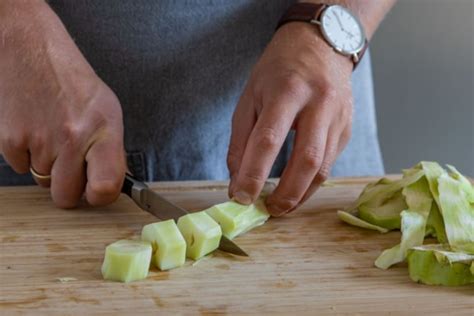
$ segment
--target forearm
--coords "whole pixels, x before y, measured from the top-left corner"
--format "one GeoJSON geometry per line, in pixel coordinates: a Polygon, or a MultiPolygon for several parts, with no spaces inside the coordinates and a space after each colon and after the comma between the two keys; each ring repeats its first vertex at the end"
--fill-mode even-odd
{"type": "Polygon", "coordinates": [[[56,36],[58,27],[55,22],[51,17],[53,13],[46,3],[42,0],[25,1],[23,0],[2,0],[0,3],[0,32],[2,36],[2,40],[0,44],[2,47],[1,52],[4,54],[15,55],[23,51],[35,50],[40,51],[44,49],[43,40],[56,36]]]}
{"type": "Polygon", "coordinates": [[[31,67],[35,67],[39,68],[45,65],[58,62],[60,64],[74,67],[74,65],[79,63],[84,64],[82,55],[59,18],[44,0],[0,0],[0,68],[4,70],[10,68],[14,62],[15,66],[17,72],[26,70],[31,67]]]}
{"type": "Polygon", "coordinates": [[[395,4],[396,0],[302,0],[298,2],[326,3],[324,4],[338,4],[343,6],[349,9],[357,15],[361,21],[364,27],[367,36],[369,40],[375,32],[380,23],[392,7],[395,4]]]}

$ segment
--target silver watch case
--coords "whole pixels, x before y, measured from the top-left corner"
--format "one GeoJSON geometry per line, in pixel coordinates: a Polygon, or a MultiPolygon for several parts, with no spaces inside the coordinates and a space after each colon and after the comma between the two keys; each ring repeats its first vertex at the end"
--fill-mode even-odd
{"type": "Polygon", "coordinates": [[[324,38],[331,46],[334,50],[343,55],[353,58],[354,62],[359,62],[359,54],[364,47],[366,39],[364,28],[359,19],[350,11],[344,7],[339,5],[331,5],[326,7],[320,15],[318,19],[314,19],[309,22],[313,24],[318,25],[324,38]],[[328,9],[335,6],[339,7],[353,17],[357,24],[363,37],[360,45],[356,48],[352,50],[348,50],[344,49],[336,44],[332,40],[328,35],[323,24],[321,22],[325,15],[329,13],[328,9]]]}

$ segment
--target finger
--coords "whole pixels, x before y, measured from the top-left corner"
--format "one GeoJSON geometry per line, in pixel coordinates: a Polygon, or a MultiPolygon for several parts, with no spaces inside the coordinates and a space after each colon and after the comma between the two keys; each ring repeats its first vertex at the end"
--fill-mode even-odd
{"type": "Polygon", "coordinates": [[[283,143],[298,112],[306,100],[289,93],[281,95],[268,104],[264,105],[261,113],[252,131],[247,144],[237,176],[236,182],[231,195],[239,202],[244,204],[248,204],[254,201],[260,192],[283,143]]]}
{"type": "Polygon", "coordinates": [[[83,194],[86,181],[84,156],[80,147],[73,145],[66,145],[59,151],[58,156],[54,162],[51,172],[51,196],[56,205],[61,208],[73,208],[77,205],[83,194]]]}
{"type": "Polygon", "coordinates": [[[326,105],[315,107],[308,107],[299,114],[296,129],[295,141],[292,153],[289,161],[282,174],[279,184],[273,193],[267,199],[267,206],[270,213],[274,216],[281,216],[297,205],[311,184],[312,181],[320,169],[324,158],[326,147],[326,142],[328,137],[329,121],[330,115],[326,105]]]}
{"type": "Polygon", "coordinates": [[[112,138],[103,138],[91,146],[86,156],[87,166],[87,177],[86,196],[87,200],[90,204],[95,206],[104,205],[114,202],[119,196],[124,179],[126,170],[125,156],[123,155],[124,149],[122,139],[112,138]]]}
{"type": "Polygon", "coordinates": [[[247,142],[257,119],[254,106],[252,103],[253,99],[249,88],[246,88],[234,112],[232,120],[232,126],[230,142],[227,157],[227,164],[229,171],[230,177],[229,192],[229,198],[234,187],[236,175],[239,169],[247,142]]]}
{"type": "Polygon", "coordinates": [[[308,200],[319,188],[329,176],[331,167],[334,163],[347,144],[351,134],[351,128],[350,123],[344,130],[341,135],[337,140],[333,137],[328,141],[328,145],[326,151],[327,155],[326,155],[319,173],[313,180],[310,186],[306,192],[298,205],[290,211],[292,211],[308,200]],[[336,151],[333,149],[337,147],[336,151]],[[334,144],[337,143],[337,146],[334,144]]]}
{"type": "Polygon", "coordinates": [[[20,174],[24,174],[29,172],[30,163],[30,159],[27,142],[25,138],[19,136],[13,137],[8,137],[2,142],[1,147],[1,151],[3,156],[5,160],[11,167],[14,171],[20,174]]]}

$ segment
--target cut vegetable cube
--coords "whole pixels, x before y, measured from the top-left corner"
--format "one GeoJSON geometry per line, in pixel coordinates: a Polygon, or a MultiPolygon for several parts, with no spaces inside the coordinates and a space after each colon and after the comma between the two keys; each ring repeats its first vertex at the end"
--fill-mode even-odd
{"type": "Polygon", "coordinates": [[[124,282],[128,282],[147,278],[152,254],[152,247],[149,242],[132,240],[120,240],[111,244],[106,247],[105,256],[101,270],[104,279],[124,282]]]}
{"type": "Polygon", "coordinates": [[[204,256],[218,248],[222,234],[221,228],[217,222],[212,219],[205,211],[188,214],[179,218],[177,225],[183,236],[187,244],[186,255],[189,258],[196,260],[204,256]]]}
{"type": "Polygon", "coordinates": [[[247,232],[252,229],[265,223],[270,216],[266,209],[263,199],[258,199],[254,204],[248,205],[243,205],[233,201],[231,201],[215,205],[204,211],[208,214],[220,225],[223,233],[227,238],[232,239],[247,232]]]}
{"type": "Polygon", "coordinates": [[[147,241],[151,243],[153,250],[152,263],[161,270],[167,270],[181,266],[185,263],[186,251],[186,243],[174,220],[165,221],[149,224],[143,227],[141,237],[142,241],[147,241]]]}

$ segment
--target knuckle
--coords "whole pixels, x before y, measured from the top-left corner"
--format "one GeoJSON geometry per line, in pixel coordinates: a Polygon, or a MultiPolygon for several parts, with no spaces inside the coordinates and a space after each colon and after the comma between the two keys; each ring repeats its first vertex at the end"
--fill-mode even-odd
{"type": "Polygon", "coordinates": [[[252,170],[248,171],[245,171],[242,176],[243,176],[243,179],[245,182],[256,183],[260,184],[266,180],[266,178],[262,171],[258,170],[252,170]]]}
{"type": "Polygon", "coordinates": [[[320,97],[324,100],[329,101],[334,100],[337,96],[338,92],[334,85],[331,82],[327,81],[322,82],[324,83],[320,83],[319,91],[320,93],[320,97]]]}
{"type": "Polygon", "coordinates": [[[229,148],[227,156],[227,165],[231,168],[233,168],[241,162],[241,155],[238,153],[242,152],[238,150],[235,146],[236,145],[230,145],[229,148]]]}
{"type": "Polygon", "coordinates": [[[331,167],[327,164],[323,164],[320,169],[316,177],[316,182],[318,183],[322,183],[327,180],[330,174],[331,167]]]}
{"type": "Polygon", "coordinates": [[[45,133],[41,132],[39,132],[34,134],[30,147],[31,150],[37,153],[43,153],[48,143],[48,138],[45,133]]]}
{"type": "Polygon", "coordinates": [[[111,115],[110,117],[100,109],[94,109],[92,110],[91,110],[89,122],[87,122],[89,127],[90,127],[90,130],[95,131],[99,130],[107,126],[108,125],[111,118],[111,115]]]}
{"type": "Polygon", "coordinates": [[[311,146],[307,146],[304,150],[301,156],[302,163],[305,168],[308,169],[318,169],[321,165],[323,159],[321,149],[320,151],[317,147],[311,146]]]}
{"type": "Polygon", "coordinates": [[[76,125],[71,123],[67,123],[62,125],[60,137],[62,141],[61,142],[70,146],[76,147],[80,145],[82,143],[83,133],[82,129],[76,125]]]}
{"type": "Polygon", "coordinates": [[[16,136],[14,133],[9,133],[4,137],[3,144],[3,148],[4,148],[9,151],[13,151],[27,148],[27,137],[20,133],[19,132],[16,136]]]}
{"type": "Polygon", "coordinates": [[[122,121],[123,117],[123,114],[119,99],[115,94],[110,88],[106,87],[105,93],[102,93],[102,99],[100,99],[98,103],[106,106],[102,106],[94,107],[95,111],[94,113],[100,124],[106,123],[108,120],[122,121]]]}
{"type": "Polygon", "coordinates": [[[309,87],[308,83],[306,81],[301,75],[294,71],[287,73],[282,79],[282,92],[283,92],[290,95],[297,95],[304,94],[308,91],[309,87]]]}
{"type": "Polygon", "coordinates": [[[257,148],[263,151],[273,151],[277,149],[279,144],[279,139],[277,131],[273,128],[269,127],[264,127],[266,128],[261,128],[256,131],[256,144],[257,148]]]}

